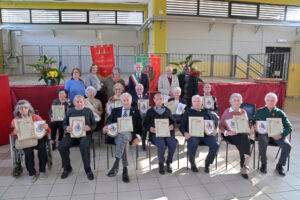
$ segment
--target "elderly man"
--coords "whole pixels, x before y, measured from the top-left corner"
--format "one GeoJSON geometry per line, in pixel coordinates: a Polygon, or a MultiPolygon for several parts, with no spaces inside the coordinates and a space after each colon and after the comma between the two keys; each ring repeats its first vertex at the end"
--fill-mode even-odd
{"type": "Polygon", "coordinates": [[[267,118],[281,118],[283,126],[283,132],[279,135],[269,138],[267,134],[258,134],[259,146],[259,155],[261,156],[261,160],[262,164],[260,170],[263,173],[267,173],[267,158],[266,153],[268,144],[270,139],[274,141],[281,149],[281,153],[278,164],[277,163],[276,169],[280,175],[285,176],[285,171],[283,167],[286,163],[286,161],[290,153],[291,149],[291,145],[286,137],[292,132],[292,126],[285,113],[280,109],[276,107],[277,99],[277,94],[270,92],[265,96],[265,100],[266,106],[258,109],[255,114],[255,121],[259,120],[266,121],[267,118]]]}
{"type": "Polygon", "coordinates": [[[208,110],[204,108],[202,108],[202,98],[198,95],[194,95],[192,98],[192,106],[190,109],[186,110],[182,118],[182,123],[180,123],[180,131],[187,141],[187,145],[189,157],[189,161],[191,164],[191,170],[194,172],[198,172],[198,168],[196,166],[195,161],[195,157],[197,149],[201,140],[209,147],[209,152],[206,158],[205,163],[205,172],[209,174],[209,167],[213,162],[219,147],[219,145],[217,139],[217,134],[215,130],[211,135],[205,135],[203,138],[199,137],[194,137],[190,135],[189,130],[189,117],[203,117],[205,121],[206,120],[214,120],[215,118],[214,124],[215,122],[215,127],[218,127],[218,119],[215,115],[217,114],[211,112],[208,110]]]}
{"type": "Polygon", "coordinates": [[[158,91],[164,95],[169,95],[167,96],[173,97],[173,92],[174,88],[179,86],[179,82],[177,77],[176,75],[172,75],[173,69],[169,66],[167,66],[165,70],[166,74],[162,75],[159,77],[158,86],[158,91]]]}
{"type": "Polygon", "coordinates": [[[180,88],[182,89],[182,92],[181,97],[185,98],[187,102],[187,105],[190,106],[191,104],[191,99],[193,95],[197,95],[198,93],[198,79],[194,76],[190,74],[190,68],[187,66],[185,66],[184,69],[184,74],[182,74],[178,76],[180,88]]]}
{"type": "MultiPolygon", "coordinates": [[[[121,96],[122,107],[112,109],[111,115],[107,118],[107,123],[116,123],[118,118],[131,116],[132,118],[133,132],[123,132],[118,134],[114,139],[116,146],[115,158],[116,158],[115,162],[113,166],[107,175],[110,177],[113,177],[117,175],[119,168],[119,162],[122,158],[123,169],[122,178],[123,182],[128,183],[130,180],[128,174],[128,168],[127,170],[128,162],[127,158],[128,154],[129,143],[132,142],[132,145],[138,145],[140,136],[136,134],[140,134],[142,130],[142,126],[140,113],[135,107],[131,107],[132,99],[131,95],[128,93],[123,93],[121,96]]],[[[108,131],[108,126],[104,126],[103,130],[106,134],[108,131]]]]}
{"type": "Polygon", "coordinates": [[[129,78],[128,87],[128,91],[132,96],[136,95],[135,85],[136,86],[138,84],[142,84],[144,86],[144,90],[143,94],[146,95],[149,89],[149,81],[148,76],[144,73],[142,73],[142,64],[138,63],[134,65],[135,73],[130,76],[129,78]]]}
{"type": "Polygon", "coordinates": [[[74,108],[70,108],[67,112],[63,123],[64,129],[68,132],[59,144],[58,149],[62,159],[62,166],[64,170],[61,176],[62,179],[66,178],[72,172],[72,168],[70,162],[70,148],[75,141],[79,142],[80,151],[82,158],[84,166],[85,171],[89,180],[93,180],[94,178],[93,172],[91,171],[90,164],[90,144],[92,135],[92,131],[96,128],[96,124],[93,113],[89,108],[84,107],[85,104],[83,95],[76,95],[73,102],[75,106],[74,108]],[[84,116],[85,120],[85,126],[82,131],[86,131],[86,136],[78,138],[71,138],[70,134],[71,130],[69,118],[72,117],[84,116]]]}

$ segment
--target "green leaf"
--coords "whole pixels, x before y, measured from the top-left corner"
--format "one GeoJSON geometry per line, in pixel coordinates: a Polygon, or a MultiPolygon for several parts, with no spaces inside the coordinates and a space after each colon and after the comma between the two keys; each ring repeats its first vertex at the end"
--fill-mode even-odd
{"type": "Polygon", "coordinates": [[[190,62],[190,66],[194,65],[192,64],[203,62],[200,60],[194,60],[190,62]]]}
{"type": "Polygon", "coordinates": [[[174,65],[178,66],[181,65],[177,62],[170,62],[168,63],[174,65]]]}
{"type": "Polygon", "coordinates": [[[191,53],[190,55],[186,57],[186,60],[188,63],[191,59],[192,57],[191,53]]]}

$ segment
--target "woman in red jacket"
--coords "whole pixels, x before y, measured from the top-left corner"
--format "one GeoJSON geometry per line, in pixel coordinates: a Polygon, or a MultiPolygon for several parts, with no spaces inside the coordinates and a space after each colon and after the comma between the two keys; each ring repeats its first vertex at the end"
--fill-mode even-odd
{"type": "MultiPolygon", "coordinates": [[[[40,179],[44,179],[48,177],[46,176],[45,172],[45,168],[47,163],[47,157],[46,146],[47,136],[50,132],[50,130],[47,124],[43,124],[43,128],[47,130],[46,133],[44,137],[40,139],[38,139],[38,143],[36,146],[25,148],[23,150],[25,154],[25,162],[27,170],[29,173],[29,179],[31,183],[35,182],[37,180],[37,176],[35,168],[34,157],[34,149],[38,149],[39,168],[40,174],[39,172],[40,179]]],[[[30,103],[26,100],[19,100],[15,107],[14,113],[15,119],[30,117],[32,118],[32,121],[40,121],[43,119],[38,115],[34,114],[34,111],[30,103]]],[[[12,125],[14,129],[13,134],[14,137],[17,137],[18,131],[15,127],[14,121],[13,119],[12,124],[12,125]]]]}

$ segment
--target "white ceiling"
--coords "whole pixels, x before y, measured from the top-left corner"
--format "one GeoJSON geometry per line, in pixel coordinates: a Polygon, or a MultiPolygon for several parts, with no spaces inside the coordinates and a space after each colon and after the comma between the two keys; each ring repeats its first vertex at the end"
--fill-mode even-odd
{"type": "Polygon", "coordinates": [[[123,4],[148,4],[149,0],[5,0],[8,1],[22,1],[41,2],[68,2],[85,3],[106,3],[123,4]]]}

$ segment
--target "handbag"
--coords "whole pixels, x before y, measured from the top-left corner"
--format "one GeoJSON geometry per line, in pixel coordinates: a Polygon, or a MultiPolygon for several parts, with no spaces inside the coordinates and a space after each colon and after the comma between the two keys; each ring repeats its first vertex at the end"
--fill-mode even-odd
{"type": "Polygon", "coordinates": [[[25,148],[27,148],[37,146],[38,142],[38,139],[34,138],[29,138],[31,139],[21,140],[16,139],[15,142],[15,148],[21,150],[25,148]]]}

